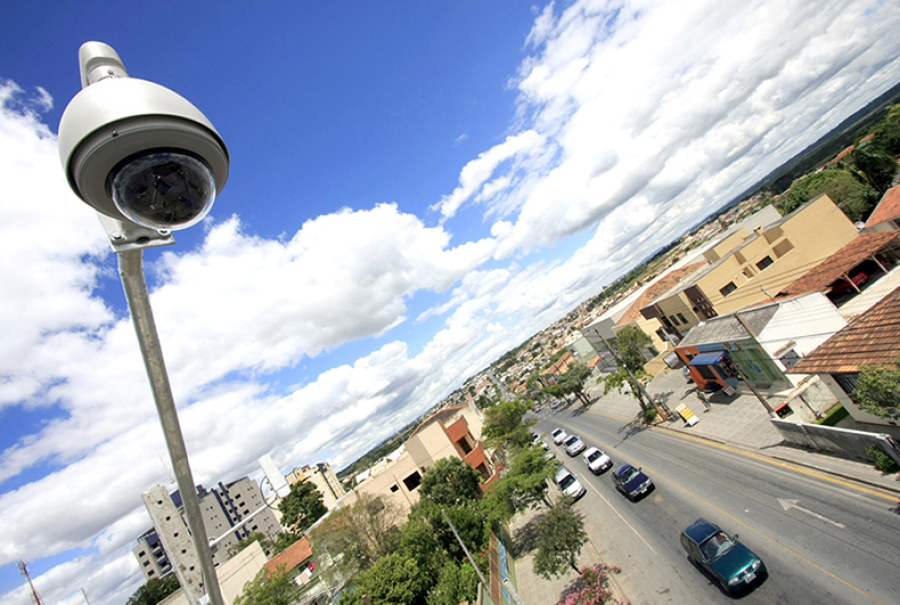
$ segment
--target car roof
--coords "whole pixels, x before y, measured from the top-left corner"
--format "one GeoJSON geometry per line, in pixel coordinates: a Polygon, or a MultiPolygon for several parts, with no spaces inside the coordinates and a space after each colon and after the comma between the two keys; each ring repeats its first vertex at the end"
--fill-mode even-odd
{"type": "Polygon", "coordinates": [[[618,476],[619,475],[623,473],[632,468],[633,468],[631,465],[626,463],[617,468],[614,472],[614,475],[618,476]]]}
{"type": "Polygon", "coordinates": [[[564,432],[563,429],[559,428],[555,428],[551,433],[551,434],[555,434],[559,433],[564,432]]]}
{"type": "Polygon", "coordinates": [[[592,448],[588,448],[584,453],[584,456],[589,456],[595,453],[595,452],[599,453],[603,453],[599,449],[595,447],[590,447],[592,448]]]}
{"type": "Polygon", "coordinates": [[[695,521],[682,532],[695,543],[700,544],[710,536],[720,530],[717,526],[703,518],[700,518],[695,521]]]}

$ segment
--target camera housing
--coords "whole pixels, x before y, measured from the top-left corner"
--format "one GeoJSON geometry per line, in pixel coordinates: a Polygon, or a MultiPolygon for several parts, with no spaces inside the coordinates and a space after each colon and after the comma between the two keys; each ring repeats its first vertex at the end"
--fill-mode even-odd
{"type": "Polygon", "coordinates": [[[72,99],[60,120],[58,149],[70,188],[85,202],[104,215],[155,229],[173,230],[186,228],[201,220],[209,211],[215,198],[227,182],[230,159],[226,145],[209,120],[191,103],[171,90],[152,82],[128,77],[116,52],[105,44],[93,42],[82,45],[81,54],[83,90],[72,99]]]}

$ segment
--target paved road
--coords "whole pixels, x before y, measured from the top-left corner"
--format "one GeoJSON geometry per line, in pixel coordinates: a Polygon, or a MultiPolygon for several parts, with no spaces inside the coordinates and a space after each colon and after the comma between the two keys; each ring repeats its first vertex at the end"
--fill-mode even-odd
{"type": "Polygon", "coordinates": [[[594,412],[579,414],[566,410],[554,414],[542,413],[538,429],[545,434],[557,426],[580,435],[588,446],[594,445],[608,452],[616,463],[627,462],[643,467],[658,488],[642,501],[630,503],[614,490],[610,476],[593,477],[580,460],[569,459],[558,447],[550,446],[582,480],[589,492],[576,506],[584,515],[591,540],[606,562],[623,568],[618,580],[632,603],[720,603],[728,600],[722,591],[688,561],[678,542],[679,531],[701,515],[740,536],[742,541],[763,558],[771,572],[768,580],[741,599],[749,603],[847,603],[900,603],[900,517],[897,513],[897,497],[885,491],[859,485],[688,436],[645,428],[594,412]]]}

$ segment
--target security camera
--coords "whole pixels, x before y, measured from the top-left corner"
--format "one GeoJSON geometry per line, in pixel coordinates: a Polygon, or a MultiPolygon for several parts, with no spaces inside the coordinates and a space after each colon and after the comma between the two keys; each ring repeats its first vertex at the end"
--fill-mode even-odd
{"type": "Polygon", "coordinates": [[[120,58],[110,46],[97,42],[89,42],[80,47],[82,90],[69,103],[59,123],[58,149],[70,188],[85,202],[104,215],[158,230],[174,230],[186,228],[200,221],[210,210],[216,195],[226,184],[229,168],[229,155],[225,143],[208,119],[190,102],[167,88],[147,81],[129,77],[120,58]]]}

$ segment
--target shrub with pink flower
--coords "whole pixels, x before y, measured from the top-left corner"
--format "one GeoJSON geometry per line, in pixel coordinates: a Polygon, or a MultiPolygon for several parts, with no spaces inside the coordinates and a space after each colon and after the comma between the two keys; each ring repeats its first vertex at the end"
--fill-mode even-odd
{"type": "Polygon", "coordinates": [[[607,604],[628,605],[614,599],[612,591],[608,587],[608,573],[621,573],[620,567],[613,567],[601,564],[593,567],[585,567],[580,570],[584,587],[569,594],[561,601],[558,605],[602,605],[607,604]]]}

